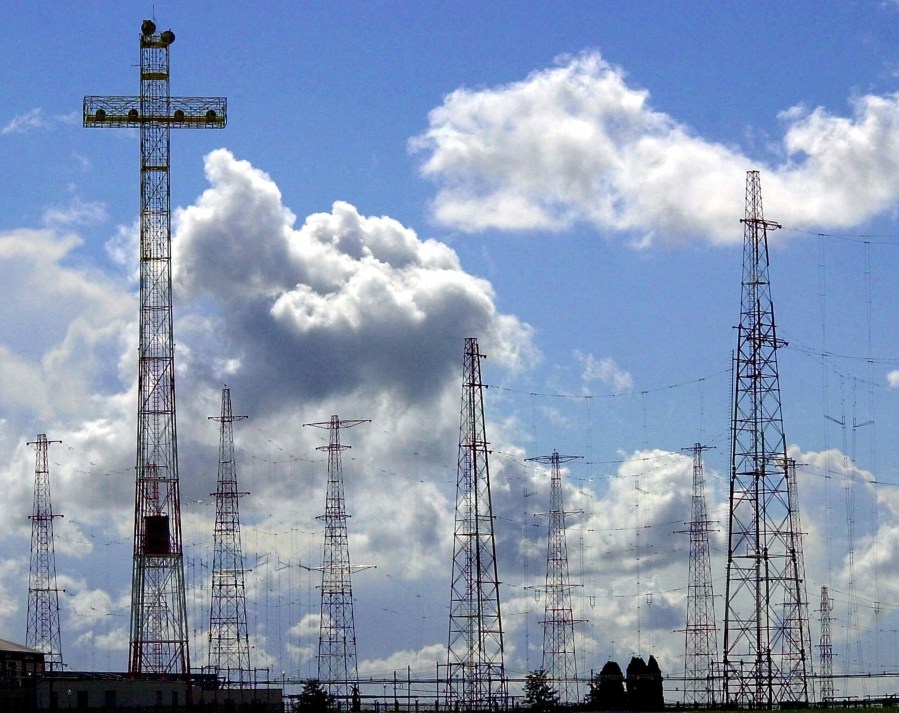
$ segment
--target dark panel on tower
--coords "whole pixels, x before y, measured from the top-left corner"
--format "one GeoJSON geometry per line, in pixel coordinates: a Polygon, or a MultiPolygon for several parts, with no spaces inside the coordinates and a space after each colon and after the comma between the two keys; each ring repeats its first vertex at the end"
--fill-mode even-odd
{"type": "Polygon", "coordinates": [[[148,555],[167,555],[171,553],[171,545],[169,523],[169,516],[165,515],[152,515],[144,517],[144,553],[148,555]]]}

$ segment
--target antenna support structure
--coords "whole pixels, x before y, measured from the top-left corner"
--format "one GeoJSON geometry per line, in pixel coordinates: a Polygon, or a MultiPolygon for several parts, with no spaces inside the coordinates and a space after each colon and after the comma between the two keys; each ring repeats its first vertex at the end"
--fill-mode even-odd
{"type": "Polygon", "coordinates": [[[170,176],[170,133],[172,128],[224,128],[226,121],[226,99],[219,97],[172,97],[169,86],[169,52],[175,37],[171,30],[158,32],[153,20],[143,21],[140,36],[140,96],[85,96],[83,103],[83,126],[140,130],[140,302],[138,356],[138,396],[135,507],[130,634],[128,672],[132,674],[191,674],[184,576],[175,405],[175,380],[172,305],[170,176]]]}
{"type": "Polygon", "coordinates": [[[339,701],[349,701],[358,687],[358,675],[352,587],[347,525],[341,455],[350,446],[341,444],[340,430],[371,422],[365,419],[342,420],[333,414],[328,422],[309,423],[303,425],[329,430],[329,444],[316,449],[328,453],[328,477],[324,515],[318,517],[325,525],[322,570],[320,630],[318,656],[318,678],[339,701]]]}
{"type": "Polygon", "coordinates": [[[571,455],[560,455],[555,449],[551,456],[543,456],[527,459],[551,467],[550,502],[546,566],[544,622],[543,659],[542,668],[546,673],[549,681],[559,695],[559,702],[563,704],[579,704],[580,700],[577,672],[574,623],[571,601],[571,589],[567,551],[566,528],[560,465],[582,457],[571,455]]]}
{"type": "Polygon", "coordinates": [[[59,616],[59,590],[57,586],[53,529],[53,519],[62,516],[53,513],[50,490],[48,459],[48,445],[59,441],[48,441],[46,434],[38,434],[35,442],[28,442],[36,448],[33,508],[31,517],[32,531],[28,597],[26,646],[44,653],[45,668],[49,671],[62,671],[64,667],[61,645],[61,636],[59,616]]]}
{"type": "Polygon", "coordinates": [[[807,659],[808,621],[804,613],[800,534],[796,529],[798,507],[791,484],[782,417],[777,351],[786,344],[777,337],[769,278],[768,232],[781,227],[763,217],[759,171],[747,172],[741,314],[735,363],[729,501],[728,547],[722,672],[724,701],[727,705],[768,709],[808,703],[807,659]]]}
{"type": "Polygon", "coordinates": [[[481,356],[476,338],[466,338],[465,342],[457,476],[457,482],[446,681],[446,704],[456,709],[468,711],[506,708],[508,691],[504,663],[503,634],[490,485],[483,393],[485,387],[481,379],[481,356]]]}
{"type": "Polygon", "coordinates": [[[230,389],[226,387],[222,390],[220,415],[209,419],[220,423],[220,440],[217,489],[215,493],[216,511],[213,538],[212,586],[208,641],[208,670],[220,677],[226,686],[246,687],[252,683],[246,604],[245,565],[242,549],[239,510],[239,498],[249,493],[239,492],[234,447],[233,423],[247,417],[233,415],[230,389]]]}
{"type": "Polygon", "coordinates": [[[711,523],[708,519],[705,498],[705,484],[702,452],[710,448],[696,442],[692,448],[693,468],[691,514],[688,533],[690,545],[685,636],[684,705],[708,707],[715,705],[716,692],[714,683],[715,665],[718,659],[717,625],[715,616],[709,538],[711,523]]]}
{"type": "Polygon", "coordinates": [[[827,705],[833,701],[834,695],[833,666],[832,662],[833,654],[831,634],[831,625],[833,602],[830,598],[827,586],[822,586],[820,594],[820,605],[819,609],[820,623],[819,656],[821,670],[820,703],[827,705]]]}

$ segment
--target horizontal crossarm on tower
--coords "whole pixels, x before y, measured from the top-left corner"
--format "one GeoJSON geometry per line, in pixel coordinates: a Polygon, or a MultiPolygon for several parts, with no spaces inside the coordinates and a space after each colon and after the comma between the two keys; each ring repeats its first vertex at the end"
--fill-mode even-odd
{"type": "Polygon", "coordinates": [[[151,102],[149,108],[146,103],[142,112],[141,98],[137,96],[85,96],[83,106],[83,125],[88,128],[105,127],[137,128],[146,123],[162,124],[175,128],[225,128],[227,120],[227,101],[225,97],[168,97],[151,102]]]}
{"type": "Polygon", "coordinates": [[[83,101],[83,124],[89,128],[134,128],[140,131],[140,305],[139,318],[136,481],[129,674],[189,674],[191,670],[183,563],[176,425],[171,243],[170,136],[172,128],[225,128],[228,103],[221,97],[171,97],[169,50],[176,37],[171,30],[158,31],[154,20],[147,19],[141,24],[139,77],[140,93],[135,96],[86,96],[83,101]]]}

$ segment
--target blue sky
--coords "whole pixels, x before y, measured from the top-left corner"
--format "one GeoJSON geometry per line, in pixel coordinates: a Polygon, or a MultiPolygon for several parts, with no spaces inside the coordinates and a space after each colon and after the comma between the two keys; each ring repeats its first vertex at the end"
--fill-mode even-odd
{"type": "MultiPolygon", "coordinates": [[[[306,422],[340,417],[373,419],[350,434],[345,469],[353,562],[377,565],[356,577],[358,654],[363,676],[411,668],[429,676],[445,655],[463,339],[477,335],[484,353],[509,670],[520,673],[540,666],[542,605],[531,590],[543,577],[548,473],[523,459],[553,451],[583,455],[568,472],[569,550],[577,595],[579,670],[654,652],[666,674],[681,672],[687,543],[671,536],[689,516],[690,446],[698,440],[717,447],[706,454],[710,509],[725,524],[731,357],[739,313],[744,172],[760,170],[766,217],[785,226],[771,236],[772,289],[780,335],[790,343],[780,356],[786,438],[798,461],[811,609],[823,584],[833,592],[835,670],[896,670],[897,593],[899,354],[893,315],[899,254],[899,49],[899,4],[885,2],[696,3],[155,3],[156,24],[177,34],[171,56],[172,94],[228,96],[228,127],[222,132],[174,132],[172,142],[179,430],[194,665],[202,665],[217,437],[213,423],[222,384],[231,386],[235,412],[251,416],[235,428],[241,482],[253,494],[242,502],[255,661],[280,675],[311,676],[317,635],[317,589],[306,569],[320,561],[325,467],[306,422]]],[[[135,408],[137,135],[81,128],[84,94],[137,94],[138,31],[150,8],[134,3],[0,3],[8,61],[0,92],[0,281],[0,442],[5,521],[20,523],[0,536],[0,637],[24,640],[33,452],[24,445],[42,431],[64,443],[51,452],[58,563],[63,582],[63,654],[73,668],[122,669],[126,658],[135,408]]],[[[717,533],[716,584],[723,595],[723,542],[717,533]]]]}

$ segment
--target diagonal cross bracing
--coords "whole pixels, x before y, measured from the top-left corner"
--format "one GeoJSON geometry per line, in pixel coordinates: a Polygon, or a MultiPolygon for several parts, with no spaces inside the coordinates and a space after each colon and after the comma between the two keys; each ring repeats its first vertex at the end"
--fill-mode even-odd
{"type": "Polygon", "coordinates": [[[226,99],[219,97],[171,97],[169,86],[169,51],[175,35],[170,31],[157,32],[155,23],[147,19],[142,25],[140,39],[140,96],[86,96],[82,106],[85,127],[139,128],[141,157],[140,172],[140,285],[137,442],[131,616],[128,670],[132,674],[190,674],[190,662],[184,581],[175,408],[174,344],[172,322],[171,228],[169,171],[171,128],[224,128],[226,120],[226,99]]]}
{"type": "Polygon", "coordinates": [[[507,695],[507,683],[505,674],[503,636],[492,509],[480,363],[481,357],[476,338],[467,338],[465,344],[458,466],[447,668],[446,703],[466,711],[505,707],[507,695]]]}
{"type": "Polygon", "coordinates": [[[805,704],[809,700],[806,667],[807,618],[804,613],[800,536],[797,531],[798,509],[792,486],[782,419],[777,350],[784,345],[777,337],[770,289],[767,232],[781,226],[763,218],[759,172],[751,170],[747,176],[741,315],[735,364],[727,574],[723,668],[725,702],[732,705],[768,708],[791,703],[805,704]]]}

